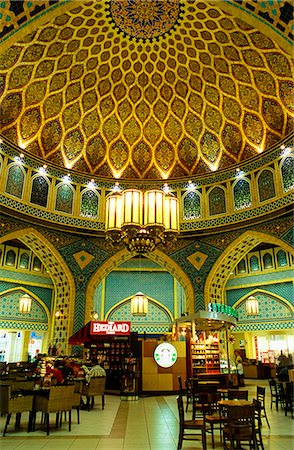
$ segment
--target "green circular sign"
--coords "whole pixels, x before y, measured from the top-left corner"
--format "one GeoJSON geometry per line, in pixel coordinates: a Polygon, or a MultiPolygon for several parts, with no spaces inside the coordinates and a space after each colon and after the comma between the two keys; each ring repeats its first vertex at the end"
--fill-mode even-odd
{"type": "Polygon", "coordinates": [[[167,368],[173,366],[177,359],[177,352],[175,348],[172,344],[168,343],[165,342],[160,344],[155,348],[154,353],[154,358],[157,364],[161,367],[167,368]]]}

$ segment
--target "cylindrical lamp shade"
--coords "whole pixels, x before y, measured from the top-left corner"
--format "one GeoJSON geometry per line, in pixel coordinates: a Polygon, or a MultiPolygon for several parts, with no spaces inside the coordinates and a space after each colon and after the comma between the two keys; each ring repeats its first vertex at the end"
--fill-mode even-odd
{"type": "Polygon", "coordinates": [[[32,301],[31,297],[27,294],[25,294],[20,298],[19,303],[19,312],[22,313],[30,313],[31,309],[32,301]]]}
{"type": "Polygon", "coordinates": [[[132,226],[141,227],[142,223],[143,209],[143,194],[141,191],[134,189],[129,189],[124,191],[122,195],[123,197],[123,211],[122,226],[132,226]]]}
{"type": "Polygon", "coordinates": [[[148,309],[148,300],[146,296],[141,292],[138,292],[131,300],[131,311],[132,315],[143,316],[147,315],[148,309]]]}
{"type": "Polygon", "coordinates": [[[119,230],[121,229],[122,221],[122,210],[123,204],[122,199],[122,195],[118,193],[117,193],[109,195],[106,199],[106,217],[105,226],[106,230],[119,230]]]}
{"type": "Polygon", "coordinates": [[[152,190],[144,192],[144,227],[164,227],[164,199],[165,195],[163,191],[157,190],[152,190]]]}
{"type": "Polygon", "coordinates": [[[247,299],[246,304],[246,309],[247,315],[252,316],[260,315],[259,314],[259,305],[258,301],[255,297],[251,296],[247,299]]]}
{"type": "Polygon", "coordinates": [[[169,195],[166,195],[164,201],[164,220],[165,232],[179,233],[179,203],[177,198],[173,196],[169,195]]]}

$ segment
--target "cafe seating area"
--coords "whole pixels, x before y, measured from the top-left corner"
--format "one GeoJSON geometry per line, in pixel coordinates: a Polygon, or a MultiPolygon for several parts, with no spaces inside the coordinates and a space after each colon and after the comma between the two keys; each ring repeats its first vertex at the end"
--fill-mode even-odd
{"type": "MultiPolygon", "coordinates": [[[[74,450],[85,448],[92,450],[177,450],[179,435],[179,418],[177,402],[177,395],[157,396],[145,396],[136,401],[121,401],[120,396],[105,394],[105,407],[103,411],[101,397],[96,397],[93,409],[80,411],[80,424],[78,424],[77,415],[72,413],[71,422],[71,432],[68,431],[68,416],[63,415],[61,426],[56,427],[54,414],[50,414],[50,432],[47,437],[45,424],[41,423],[42,414],[37,412],[35,432],[28,432],[29,412],[22,413],[20,427],[15,429],[15,415],[11,419],[5,437],[2,437],[7,415],[2,415],[0,419],[0,446],[8,450],[20,449],[27,450],[34,448],[47,449],[58,446],[59,450],[69,449],[74,450]]],[[[248,401],[253,403],[257,393],[257,386],[265,387],[265,409],[270,426],[270,429],[265,418],[261,417],[261,435],[263,446],[259,444],[258,449],[273,450],[288,450],[292,448],[293,438],[293,420],[289,411],[286,417],[284,409],[270,408],[271,399],[268,380],[245,380],[245,387],[239,391],[248,391],[248,401]]],[[[196,440],[182,440],[182,450],[192,450],[202,449],[202,438],[198,436],[196,440]]],[[[223,443],[217,426],[215,426],[214,435],[214,450],[223,450],[223,443]]],[[[213,449],[211,434],[206,431],[206,442],[207,450],[213,449]]],[[[190,420],[192,416],[192,402],[184,413],[185,420],[190,420]]],[[[256,435],[258,443],[261,437],[256,435]]],[[[224,393],[220,395],[225,400],[224,393]]],[[[184,410],[186,405],[184,396],[184,410]]]]}

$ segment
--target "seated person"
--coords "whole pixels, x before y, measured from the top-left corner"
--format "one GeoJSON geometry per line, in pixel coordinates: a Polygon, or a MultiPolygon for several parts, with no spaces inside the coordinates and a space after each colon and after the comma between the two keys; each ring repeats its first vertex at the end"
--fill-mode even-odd
{"type": "Polygon", "coordinates": [[[71,366],[71,360],[68,358],[64,358],[62,367],[61,368],[62,373],[64,380],[66,380],[74,377],[74,371],[72,367],[71,366]]]}
{"type": "Polygon", "coordinates": [[[63,384],[64,380],[62,373],[62,372],[59,367],[59,362],[57,361],[54,362],[54,367],[52,367],[50,363],[47,363],[46,366],[46,375],[50,375],[52,380],[56,380],[56,384],[59,385],[63,384]]]}
{"type": "Polygon", "coordinates": [[[96,358],[92,358],[91,361],[92,366],[90,370],[87,366],[82,365],[84,366],[81,367],[84,369],[86,375],[86,379],[87,383],[89,383],[92,377],[102,377],[106,376],[106,372],[105,371],[98,363],[98,359],[96,358]]]}

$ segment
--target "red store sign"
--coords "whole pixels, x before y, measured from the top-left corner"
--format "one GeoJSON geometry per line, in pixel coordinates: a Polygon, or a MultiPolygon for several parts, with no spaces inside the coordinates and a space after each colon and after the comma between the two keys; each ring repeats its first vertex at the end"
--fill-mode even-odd
{"type": "Polygon", "coordinates": [[[129,335],[130,333],[131,322],[110,322],[102,321],[96,322],[98,321],[92,321],[91,324],[91,329],[90,333],[93,335],[129,335]]]}

